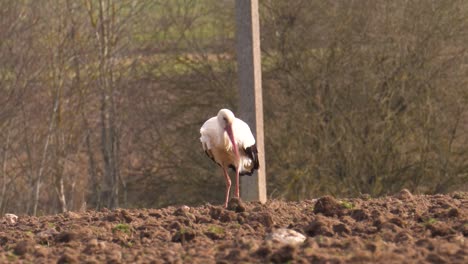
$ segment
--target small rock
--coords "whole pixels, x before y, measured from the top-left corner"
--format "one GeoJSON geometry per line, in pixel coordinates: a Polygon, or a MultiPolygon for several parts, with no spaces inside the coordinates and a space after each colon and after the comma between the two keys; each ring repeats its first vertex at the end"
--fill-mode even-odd
{"type": "Polygon", "coordinates": [[[303,243],[306,239],[306,238],[303,234],[291,229],[281,228],[273,231],[266,236],[266,240],[269,240],[278,242],[291,245],[297,245],[303,243]]]}
{"type": "Polygon", "coordinates": [[[413,195],[411,193],[408,189],[404,189],[402,190],[398,193],[396,197],[401,200],[411,200],[413,199],[413,195]]]}
{"type": "Polygon", "coordinates": [[[7,213],[6,215],[5,213],[5,218],[9,224],[15,224],[18,220],[18,216],[13,214],[7,213]]]}

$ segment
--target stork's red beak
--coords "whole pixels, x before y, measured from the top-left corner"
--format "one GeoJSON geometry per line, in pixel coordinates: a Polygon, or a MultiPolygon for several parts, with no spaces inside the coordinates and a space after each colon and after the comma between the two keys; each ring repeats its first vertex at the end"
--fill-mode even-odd
{"type": "Polygon", "coordinates": [[[227,125],[226,127],[226,131],[233,146],[234,152],[236,156],[237,160],[239,160],[239,154],[237,146],[233,133],[232,129],[232,125],[227,125]]]}

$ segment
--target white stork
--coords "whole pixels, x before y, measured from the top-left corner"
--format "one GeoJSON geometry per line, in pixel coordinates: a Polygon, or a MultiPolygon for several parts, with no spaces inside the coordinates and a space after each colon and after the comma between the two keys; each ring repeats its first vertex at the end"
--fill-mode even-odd
{"type": "Polygon", "coordinates": [[[259,168],[259,164],[257,150],[254,137],[248,125],[243,121],[235,117],[232,111],[225,109],[221,109],[216,116],[209,119],[204,123],[200,130],[201,137],[200,140],[204,150],[207,155],[222,168],[226,182],[226,191],[224,207],[226,208],[228,203],[231,181],[227,171],[228,167],[236,171],[236,182],[235,197],[240,198],[239,187],[239,176],[247,175],[251,176],[253,172],[259,168]]]}

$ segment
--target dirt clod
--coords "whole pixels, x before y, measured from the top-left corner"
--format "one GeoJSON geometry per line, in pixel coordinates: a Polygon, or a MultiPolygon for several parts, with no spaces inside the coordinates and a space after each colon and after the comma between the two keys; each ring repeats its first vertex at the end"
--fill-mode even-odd
{"type": "Polygon", "coordinates": [[[318,214],[319,213],[320,213],[326,216],[333,216],[340,215],[343,208],[341,204],[334,198],[330,196],[325,196],[319,199],[318,199],[315,205],[314,209],[314,213],[318,214]]]}
{"type": "Polygon", "coordinates": [[[456,208],[450,208],[452,209],[448,210],[447,215],[449,217],[458,217],[459,215],[460,214],[458,209],[456,208]]]}
{"type": "Polygon", "coordinates": [[[28,240],[22,240],[17,243],[13,250],[13,253],[17,255],[21,256],[27,253],[32,251],[34,243],[32,241],[28,240]]]}
{"type": "Polygon", "coordinates": [[[305,232],[310,236],[318,236],[316,235],[325,236],[333,236],[333,233],[330,222],[326,220],[328,219],[322,218],[317,218],[316,220],[312,222],[305,228],[305,232]]]}
{"type": "Polygon", "coordinates": [[[219,219],[223,211],[224,210],[220,207],[211,207],[210,210],[210,215],[212,219],[217,219],[215,220],[219,219]]]}
{"type": "Polygon", "coordinates": [[[435,263],[439,264],[448,263],[446,259],[445,259],[441,256],[437,254],[433,253],[432,253],[428,254],[428,255],[426,259],[431,263],[435,263]]]}
{"type": "Polygon", "coordinates": [[[438,236],[446,236],[450,234],[454,234],[455,232],[452,228],[444,223],[438,222],[435,223],[426,225],[428,226],[426,227],[430,230],[433,237],[438,236]]]}
{"type": "Polygon", "coordinates": [[[403,232],[398,233],[395,238],[395,242],[400,243],[407,242],[411,242],[413,239],[411,235],[407,232],[405,231],[401,231],[403,232]]]}
{"type": "Polygon", "coordinates": [[[280,248],[280,249],[276,251],[271,255],[270,260],[274,263],[286,263],[294,259],[295,251],[295,247],[294,247],[290,245],[287,245],[280,248]]]}
{"type": "Polygon", "coordinates": [[[67,231],[66,231],[59,233],[56,237],[56,241],[60,243],[67,243],[75,239],[76,239],[77,235],[76,233],[67,231]]]}
{"type": "Polygon", "coordinates": [[[176,232],[172,238],[172,242],[178,242],[185,243],[190,241],[194,239],[196,235],[196,232],[193,230],[189,228],[181,228],[180,230],[176,232]]]}
{"type": "Polygon", "coordinates": [[[240,213],[245,211],[245,207],[241,199],[233,197],[229,200],[227,209],[233,211],[240,213]]]}
{"type": "Polygon", "coordinates": [[[64,213],[64,215],[66,218],[73,219],[79,219],[81,217],[80,214],[74,212],[68,211],[64,213]]]}
{"type": "Polygon", "coordinates": [[[45,247],[39,246],[35,248],[34,255],[37,257],[47,257],[48,253],[49,250],[45,247]]]}
{"type": "Polygon", "coordinates": [[[127,223],[131,223],[133,220],[133,216],[126,210],[122,210],[121,213],[122,217],[125,221],[127,223]]]}
{"type": "Polygon", "coordinates": [[[57,262],[57,264],[66,264],[66,263],[70,264],[75,263],[79,263],[78,254],[78,253],[71,249],[67,248],[60,257],[57,262]]]}
{"type": "Polygon", "coordinates": [[[235,212],[227,210],[224,210],[219,218],[220,221],[226,223],[235,221],[237,218],[237,214],[235,212]]]}
{"type": "Polygon", "coordinates": [[[351,216],[354,220],[359,221],[363,221],[369,219],[370,215],[369,217],[369,213],[362,209],[356,209],[351,211],[351,216]]]}
{"type": "Polygon", "coordinates": [[[402,190],[398,193],[396,197],[401,200],[411,200],[413,199],[413,195],[411,193],[408,189],[404,189],[402,190]]]}
{"type": "Polygon", "coordinates": [[[347,234],[349,234],[351,231],[345,224],[341,223],[339,224],[337,224],[333,226],[333,231],[338,234],[342,235],[347,234]]]}

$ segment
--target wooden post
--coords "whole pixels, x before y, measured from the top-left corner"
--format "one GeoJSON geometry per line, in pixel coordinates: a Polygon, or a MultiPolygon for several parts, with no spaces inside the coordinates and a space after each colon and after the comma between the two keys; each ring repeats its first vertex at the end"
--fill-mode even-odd
{"type": "Polygon", "coordinates": [[[243,200],[250,201],[258,201],[265,203],[267,199],[266,190],[265,158],[264,145],[263,114],[262,89],[261,76],[261,57],[260,44],[258,0],[236,0],[237,55],[240,99],[239,106],[239,117],[249,124],[255,137],[259,156],[260,167],[257,173],[251,176],[245,176],[241,177],[241,196],[243,200]]]}

